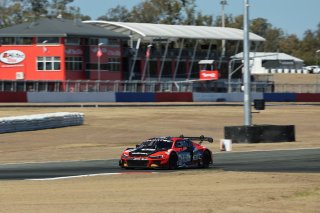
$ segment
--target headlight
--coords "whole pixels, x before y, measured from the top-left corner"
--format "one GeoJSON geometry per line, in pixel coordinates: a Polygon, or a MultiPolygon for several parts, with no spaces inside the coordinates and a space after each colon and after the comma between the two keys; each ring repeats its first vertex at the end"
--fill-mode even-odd
{"type": "Polygon", "coordinates": [[[124,158],[128,158],[129,157],[128,154],[124,153],[123,153],[121,157],[124,158]]]}
{"type": "Polygon", "coordinates": [[[159,159],[163,158],[163,155],[157,155],[155,156],[149,156],[149,158],[155,159],[159,159]]]}

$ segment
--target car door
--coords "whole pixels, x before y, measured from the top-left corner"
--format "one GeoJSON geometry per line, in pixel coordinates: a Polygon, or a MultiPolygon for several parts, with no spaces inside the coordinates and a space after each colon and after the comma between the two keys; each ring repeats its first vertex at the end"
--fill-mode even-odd
{"type": "Polygon", "coordinates": [[[175,147],[177,151],[178,157],[178,166],[183,167],[191,164],[192,160],[192,149],[190,149],[188,141],[184,140],[180,140],[175,143],[175,147]]]}

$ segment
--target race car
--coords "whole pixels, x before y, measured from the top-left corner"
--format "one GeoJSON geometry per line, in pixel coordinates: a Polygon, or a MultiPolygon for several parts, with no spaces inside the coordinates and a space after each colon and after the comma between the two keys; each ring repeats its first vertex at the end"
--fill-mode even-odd
{"type": "Polygon", "coordinates": [[[126,169],[133,168],[140,168],[155,169],[159,168],[166,169],[171,169],[197,167],[206,168],[210,166],[213,162],[213,158],[212,153],[209,149],[202,145],[203,141],[213,142],[213,139],[210,137],[206,137],[202,136],[198,137],[185,137],[182,135],[178,137],[161,137],[151,138],[147,140],[136,146],[136,148],[127,148],[122,154],[119,162],[119,166],[126,169]],[[199,143],[192,142],[194,141],[199,141],[199,143]]]}

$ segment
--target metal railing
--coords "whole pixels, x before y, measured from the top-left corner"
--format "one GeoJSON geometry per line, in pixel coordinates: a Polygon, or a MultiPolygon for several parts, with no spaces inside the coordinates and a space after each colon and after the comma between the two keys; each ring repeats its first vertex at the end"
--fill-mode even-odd
{"type": "MultiPolygon", "coordinates": [[[[223,79],[216,81],[200,81],[196,80],[192,81],[165,81],[161,82],[155,81],[83,81],[0,81],[0,92],[139,92],[143,93],[150,92],[215,92],[242,92],[242,81],[233,81],[228,84],[228,80],[223,79]]],[[[270,81],[260,81],[258,82],[251,82],[251,88],[252,92],[283,93],[320,93],[320,84],[276,84],[270,81]]]]}

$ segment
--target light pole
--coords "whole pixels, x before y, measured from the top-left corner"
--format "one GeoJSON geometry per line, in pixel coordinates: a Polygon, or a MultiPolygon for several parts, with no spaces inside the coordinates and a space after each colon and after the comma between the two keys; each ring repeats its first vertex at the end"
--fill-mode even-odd
{"type": "MultiPolygon", "coordinates": [[[[224,9],[226,4],[227,6],[227,0],[222,0],[220,1],[221,7],[221,17],[222,27],[225,27],[225,16],[224,9]]],[[[225,40],[222,40],[222,57],[226,56],[225,55],[225,42],[226,44],[225,40]]]]}
{"type": "Polygon", "coordinates": [[[97,54],[98,60],[98,79],[100,82],[100,59],[103,54],[102,49],[101,51],[101,46],[105,43],[99,43],[98,46],[97,54]]]}
{"type": "Polygon", "coordinates": [[[244,42],[243,40],[244,46],[243,44],[244,52],[244,72],[243,76],[244,82],[244,125],[247,126],[251,126],[252,122],[251,111],[251,80],[250,78],[251,76],[249,64],[249,52],[250,48],[249,37],[249,0],[244,0],[244,42]]]}

